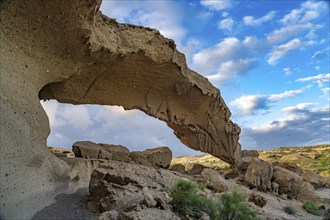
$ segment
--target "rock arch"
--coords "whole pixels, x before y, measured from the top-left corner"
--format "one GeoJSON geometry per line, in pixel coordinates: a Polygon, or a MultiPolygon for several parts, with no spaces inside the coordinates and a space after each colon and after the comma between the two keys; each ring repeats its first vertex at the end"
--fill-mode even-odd
{"type": "Polygon", "coordinates": [[[5,0],[0,3],[1,17],[1,51],[0,55],[1,63],[1,148],[0,173],[1,218],[29,218],[37,211],[50,203],[55,195],[66,190],[68,183],[68,165],[51,155],[45,147],[49,129],[47,117],[39,103],[39,99],[55,99],[61,102],[77,104],[95,104],[120,105],[127,109],[138,109],[153,117],[165,121],[182,143],[194,149],[209,153],[231,164],[240,164],[240,146],[238,142],[240,128],[229,120],[230,112],[221,97],[219,91],[206,79],[187,67],[184,55],[177,51],[174,42],[162,36],[157,30],[133,25],[121,24],[99,13],[100,0],[45,1],[39,0],[5,0]]]}

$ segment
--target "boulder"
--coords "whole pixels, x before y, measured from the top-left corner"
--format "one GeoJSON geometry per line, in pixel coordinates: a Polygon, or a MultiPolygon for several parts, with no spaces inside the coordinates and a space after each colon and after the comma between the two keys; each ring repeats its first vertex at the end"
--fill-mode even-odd
{"type": "Polygon", "coordinates": [[[296,195],[299,193],[301,185],[302,185],[303,181],[301,177],[297,174],[284,168],[280,167],[274,167],[274,178],[275,176],[274,182],[278,184],[279,186],[278,192],[281,194],[296,195]]]}
{"type": "Polygon", "coordinates": [[[126,212],[133,210],[142,205],[149,207],[159,207],[165,210],[169,209],[168,202],[169,204],[170,198],[166,192],[174,185],[179,178],[169,171],[162,169],[158,169],[136,164],[131,164],[114,161],[110,161],[106,163],[102,163],[99,167],[95,169],[91,176],[89,188],[91,196],[91,200],[88,205],[93,211],[100,212],[115,210],[126,212]]]}
{"type": "Polygon", "coordinates": [[[316,193],[314,188],[310,183],[303,181],[302,177],[301,177],[297,174],[284,168],[280,167],[274,167],[274,178],[275,176],[274,182],[276,182],[279,186],[278,190],[279,194],[287,194],[288,199],[289,198],[296,198],[301,201],[303,202],[307,200],[310,200],[316,202],[320,202],[321,200],[319,196],[316,193]]]}
{"type": "Polygon", "coordinates": [[[202,174],[200,173],[204,170],[205,166],[201,164],[195,163],[190,164],[186,165],[186,170],[187,174],[191,175],[195,175],[202,174]]]}
{"type": "Polygon", "coordinates": [[[100,11],[101,0],[72,0],[68,1],[58,0],[43,2],[32,0],[17,1],[3,0],[0,5],[1,19],[0,31],[1,35],[0,46],[1,74],[0,99],[1,130],[0,179],[1,219],[29,219],[39,210],[53,202],[55,196],[66,191],[68,187],[70,167],[66,163],[49,152],[46,141],[50,132],[49,121],[39,101],[53,99],[62,103],[83,104],[116,105],[122,106],[126,109],[138,109],[166,123],[182,143],[193,149],[209,153],[231,164],[238,164],[241,156],[239,142],[240,127],[230,120],[231,112],[223,100],[218,89],[211,84],[206,78],[189,69],[184,55],[177,50],[174,41],[164,37],[155,29],[120,23],[103,15],[100,11]]]}
{"type": "MultiPolygon", "coordinates": [[[[91,158],[98,159],[99,157],[100,151],[103,150],[101,146],[97,144],[90,141],[77,141],[79,142],[75,142],[72,147],[72,151],[74,152],[75,156],[76,157],[91,158]]],[[[112,156],[110,154],[108,159],[111,159],[112,156]]]]}
{"type": "Polygon", "coordinates": [[[158,148],[148,149],[143,151],[143,153],[146,157],[150,164],[154,167],[164,168],[168,168],[170,165],[172,158],[172,151],[167,147],[156,147],[158,148]]]}
{"type": "Polygon", "coordinates": [[[244,177],[244,181],[247,186],[251,188],[255,188],[259,190],[264,192],[271,191],[272,187],[271,186],[271,180],[273,176],[273,169],[271,165],[267,162],[256,158],[254,158],[248,167],[244,177]]]}
{"type": "Polygon", "coordinates": [[[308,170],[304,172],[302,176],[303,180],[309,183],[314,186],[315,189],[317,189],[321,188],[325,186],[325,181],[323,177],[313,172],[313,171],[308,170]]]}
{"type": "Polygon", "coordinates": [[[255,158],[254,157],[258,158],[260,154],[259,153],[257,150],[242,150],[242,157],[251,157],[255,158]]]}
{"type": "Polygon", "coordinates": [[[250,194],[250,195],[248,199],[249,202],[253,202],[256,205],[262,208],[263,207],[267,204],[267,201],[261,194],[254,191],[250,194]]]}
{"type": "Polygon", "coordinates": [[[293,172],[299,175],[302,175],[304,171],[299,167],[296,164],[287,162],[275,162],[271,165],[276,166],[278,166],[284,168],[293,172]]]}
{"type": "Polygon", "coordinates": [[[186,167],[182,164],[173,164],[175,165],[171,165],[169,169],[172,171],[178,172],[182,174],[185,174],[186,173],[185,168],[186,167]]]}
{"type": "Polygon", "coordinates": [[[259,156],[259,155],[258,151],[254,150],[242,150],[242,155],[241,162],[238,168],[239,172],[244,175],[247,169],[247,168],[254,158],[258,158],[259,156]]]}
{"type": "Polygon", "coordinates": [[[130,162],[130,163],[134,163],[146,166],[152,167],[152,165],[149,161],[147,157],[143,152],[138,151],[135,151],[131,152],[129,156],[131,161],[130,162]]]}
{"type": "Polygon", "coordinates": [[[117,161],[126,162],[130,161],[129,155],[130,155],[129,149],[121,145],[103,144],[102,143],[98,144],[94,143],[90,141],[78,141],[73,144],[72,149],[76,157],[90,158],[99,159],[116,160],[117,161]]]}
{"type": "MultiPolygon", "coordinates": [[[[127,147],[120,145],[104,144],[100,143],[99,145],[102,147],[103,151],[104,151],[108,152],[111,156],[112,157],[107,159],[109,159],[117,161],[126,162],[127,162],[131,159],[129,158],[130,152],[127,147]]],[[[101,154],[100,156],[99,159],[106,159],[106,158],[102,158],[101,154]]]]}
{"type": "Polygon", "coordinates": [[[320,197],[319,197],[315,191],[314,187],[311,184],[307,182],[302,182],[301,187],[300,185],[299,192],[297,194],[296,198],[301,201],[304,202],[310,200],[308,201],[312,201],[316,203],[321,203],[322,201],[320,197]]]}
{"type": "Polygon", "coordinates": [[[229,184],[227,180],[223,177],[222,177],[218,171],[211,169],[204,169],[201,173],[205,183],[206,187],[207,187],[220,193],[223,192],[227,191],[229,188],[229,184]]]}

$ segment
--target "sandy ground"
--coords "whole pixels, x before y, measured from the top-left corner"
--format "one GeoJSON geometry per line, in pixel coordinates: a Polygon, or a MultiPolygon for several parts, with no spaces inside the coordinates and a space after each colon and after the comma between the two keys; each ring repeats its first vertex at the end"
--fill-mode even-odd
{"type": "Polygon", "coordinates": [[[61,194],[56,197],[56,202],[40,211],[31,219],[33,220],[96,220],[99,215],[93,212],[87,208],[87,203],[89,195],[88,189],[81,189],[72,194],[61,194]]]}

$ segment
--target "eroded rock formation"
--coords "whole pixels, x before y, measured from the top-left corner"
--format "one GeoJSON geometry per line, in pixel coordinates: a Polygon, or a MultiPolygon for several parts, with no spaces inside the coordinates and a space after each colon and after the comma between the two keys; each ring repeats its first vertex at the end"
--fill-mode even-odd
{"type": "Polygon", "coordinates": [[[220,96],[219,90],[212,86],[209,81],[187,67],[184,55],[177,51],[173,41],[163,37],[157,30],[119,23],[102,15],[99,10],[100,0],[43,1],[39,0],[5,0],[0,2],[1,18],[0,30],[1,34],[0,48],[1,72],[1,89],[0,93],[1,117],[1,175],[0,173],[1,218],[29,218],[38,210],[51,203],[55,195],[66,190],[69,179],[69,166],[57,158],[46,149],[46,139],[49,133],[49,125],[47,117],[39,102],[40,99],[56,99],[61,102],[80,104],[120,105],[127,109],[138,109],[149,115],[166,122],[181,142],[194,149],[209,153],[231,164],[240,164],[240,147],[238,141],[240,128],[229,119],[231,113],[220,96]]]}

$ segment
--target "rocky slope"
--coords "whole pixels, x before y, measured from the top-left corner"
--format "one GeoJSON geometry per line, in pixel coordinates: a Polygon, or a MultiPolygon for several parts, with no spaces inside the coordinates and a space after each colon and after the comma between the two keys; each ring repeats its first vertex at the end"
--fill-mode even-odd
{"type": "MultiPolygon", "coordinates": [[[[330,145],[316,145],[318,146],[300,147],[286,147],[270,150],[259,150],[259,158],[266,161],[270,163],[278,162],[285,163],[291,163],[295,164],[303,170],[310,170],[324,177],[329,180],[330,176],[330,145]]],[[[177,164],[185,164],[183,165],[195,164],[197,163],[209,167],[217,169],[229,169],[230,165],[220,159],[208,154],[201,154],[203,155],[185,156],[175,157],[172,161],[172,165],[177,164]]]]}
{"type": "MultiPolygon", "coordinates": [[[[292,164],[288,166],[283,163],[277,163],[271,164],[258,158],[258,154],[254,151],[243,151],[242,158],[245,163],[245,167],[241,166],[241,170],[232,170],[217,168],[209,168],[200,164],[180,165],[173,165],[168,169],[171,159],[171,155],[168,148],[163,147],[147,150],[143,152],[130,152],[123,146],[97,144],[90,142],[78,142],[74,144],[73,149],[84,148],[88,154],[82,155],[80,151],[74,150],[76,158],[66,157],[62,154],[56,154],[71,166],[71,182],[75,182],[73,191],[85,198],[85,203],[79,203],[82,207],[81,213],[87,213],[86,216],[96,216],[92,212],[88,211],[87,206],[99,216],[99,220],[120,219],[152,219],[157,218],[167,220],[183,218],[173,211],[170,203],[171,199],[169,191],[179,179],[188,179],[192,181],[201,182],[207,187],[204,193],[210,198],[217,199],[222,194],[237,189],[246,196],[246,202],[257,211],[261,219],[304,219],[308,220],[315,219],[322,219],[322,217],[307,213],[301,206],[307,200],[313,201],[321,207],[324,213],[330,209],[330,189],[322,177],[310,171],[304,171],[292,164]],[[97,159],[100,155],[100,149],[111,153],[111,159],[97,159]],[[81,195],[81,191],[88,188],[90,192],[90,199],[86,199],[86,194],[81,195]],[[140,158],[134,157],[137,153],[143,155],[146,162],[142,164],[140,158]],[[289,214],[287,209],[294,210],[294,213],[289,214]],[[152,152],[152,158],[147,156],[152,152]],[[81,181],[78,185],[76,181],[81,181]],[[126,156],[122,155],[124,151],[126,156]]],[[[56,209],[47,208],[36,215],[34,219],[44,218],[50,215],[54,217],[58,215],[56,209]]],[[[60,150],[51,148],[56,153],[60,150]]],[[[71,152],[67,152],[67,156],[71,156],[71,152]]]]}

